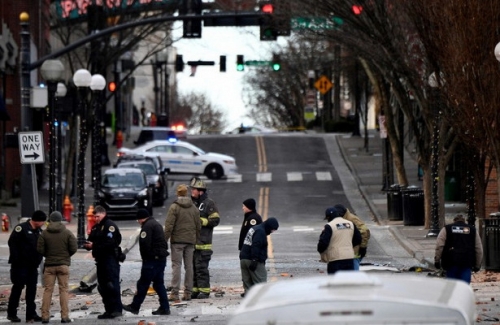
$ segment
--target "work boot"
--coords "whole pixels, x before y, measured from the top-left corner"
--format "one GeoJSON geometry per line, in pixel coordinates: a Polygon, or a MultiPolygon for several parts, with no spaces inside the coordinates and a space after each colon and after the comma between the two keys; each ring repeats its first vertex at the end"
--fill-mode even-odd
{"type": "Polygon", "coordinates": [[[123,308],[124,310],[136,315],[140,314],[139,313],[139,309],[134,308],[131,304],[127,305],[123,305],[123,308]]]}
{"type": "Polygon", "coordinates": [[[169,301],[180,301],[180,299],[178,293],[172,292],[171,292],[168,298],[169,301]]]}
{"type": "Polygon", "coordinates": [[[161,308],[159,308],[155,311],[152,312],[153,315],[170,315],[170,310],[167,310],[160,307],[161,308]]]}
{"type": "Polygon", "coordinates": [[[186,291],[183,295],[182,300],[185,301],[191,301],[192,297],[191,299],[192,296],[191,293],[187,292],[186,291]]]}
{"type": "Polygon", "coordinates": [[[197,299],[205,299],[209,298],[210,294],[211,293],[207,293],[201,292],[197,297],[197,299]]]}
{"type": "Polygon", "coordinates": [[[192,292],[191,295],[191,299],[197,299],[197,298],[199,294],[199,292],[192,292]]]}
{"type": "Polygon", "coordinates": [[[12,322],[21,322],[21,319],[16,315],[8,315],[7,318],[9,320],[12,322]]]}

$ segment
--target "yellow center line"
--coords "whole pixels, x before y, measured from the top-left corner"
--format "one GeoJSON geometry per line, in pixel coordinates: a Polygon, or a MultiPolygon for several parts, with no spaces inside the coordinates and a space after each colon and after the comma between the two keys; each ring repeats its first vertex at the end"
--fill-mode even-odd
{"type": "Polygon", "coordinates": [[[258,136],[256,138],[255,136],[257,150],[258,164],[259,168],[259,172],[266,172],[267,170],[267,162],[264,142],[262,137],[258,136]]]}

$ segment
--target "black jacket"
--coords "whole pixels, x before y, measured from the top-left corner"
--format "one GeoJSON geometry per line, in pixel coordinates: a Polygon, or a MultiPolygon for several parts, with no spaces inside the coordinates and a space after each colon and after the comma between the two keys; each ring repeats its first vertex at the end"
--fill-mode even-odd
{"type": "Polygon", "coordinates": [[[267,237],[272,231],[278,229],[278,221],[274,218],[270,218],[259,225],[253,227],[248,231],[244,241],[243,246],[240,252],[240,260],[244,259],[253,260],[263,263],[268,259],[267,250],[268,246],[267,237]]]}
{"type": "Polygon", "coordinates": [[[113,258],[118,259],[116,249],[118,249],[121,243],[122,237],[119,229],[113,221],[107,217],[104,217],[101,222],[97,224],[93,227],[89,236],[87,240],[93,243],[92,248],[92,253],[93,257],[97,260],[104,260],[109,258],[113,258]]]}
{"type": "Polygon", "coordinates": [[[37,268],[44,257],[37,251],[37,244],[39,236],[42,232],[41,228],[35,230],[31,226],[30,222],[26,221],[16,226],[10,236],[8,242],[10,254],[8,262],[14,267],[22,267],[37,268]]]}
{"type": "Polygon", "coordinates": [[[262,223],[262,219],[260,215],[255,211],[251,211],[247,213],[245,213],[243,222],[241,227],[239,239],[238,249],[241,250],[242,248],[245,237],[249,229],[253,227],[262,223]]]}
{"type": "Polygon", "coordinates": [[[165,238],[163,228],[154,218],[150,217],[142,224],[139,240],[139,244],[141,257],[143,261],[154,260],[165,261],[167,256],[169,255],[168,250],[168,245],[165,238]]]}

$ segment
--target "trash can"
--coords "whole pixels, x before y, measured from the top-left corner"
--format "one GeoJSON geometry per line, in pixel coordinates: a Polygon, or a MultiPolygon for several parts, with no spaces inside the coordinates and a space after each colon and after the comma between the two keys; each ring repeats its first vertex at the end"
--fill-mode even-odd
{"type": "Polygon", "coordinates": [[[487,270],[500,270],[500,212],[490,214],[490,218],[486,218],[482,220],[483,222],[482,230],[483,230],[482,236],[483,242],[483,251],[484,268],[487,270]]]}
{"type": "Polygon", "coordinates": [[[460,187],[459,178],[456,172],[451,172],[447,171],[445,175],[445,201],[459,201],[460,199],[460,187]]]}
{"type": "Polygon", "coordinates": [[[396,221],[403,220],[403,212],[401,191],[406,187],[401,185],[396,184],[392,184],[387,192],[387,197],[388,219],[391,221],[396,221]]]}
{"type": "Polygon", "coordinates": [[[418,187],[414,186],[410,186],[403,190],[402,189],[403,221],[404,226],[419,226],[424,225],[425,214],[424,207],[424,194],[423,190],[418,187]]]}

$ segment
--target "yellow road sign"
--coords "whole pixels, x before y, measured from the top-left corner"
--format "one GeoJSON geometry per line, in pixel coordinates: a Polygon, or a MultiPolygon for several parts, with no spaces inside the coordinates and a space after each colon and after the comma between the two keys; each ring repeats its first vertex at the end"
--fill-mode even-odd
{"type": "Polygon", "coordinates": [[[329,91],[332,88],[333,84],[332,83],[326,76],[322,75],[319,79],[318,78],[314,84],[315,88],[323,95],[329,91]]]}

